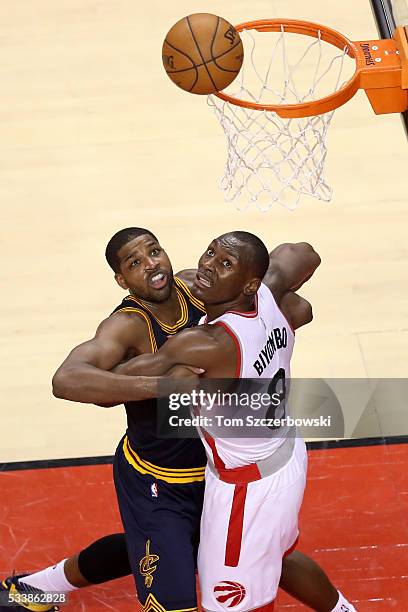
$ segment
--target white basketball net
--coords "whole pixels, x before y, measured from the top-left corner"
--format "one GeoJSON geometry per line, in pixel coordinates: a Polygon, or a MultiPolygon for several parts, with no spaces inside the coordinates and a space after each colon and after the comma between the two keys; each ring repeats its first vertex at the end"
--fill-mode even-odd
{"type": "MultiPolygon", "coordinates": [[[[327,133],[334,111],[322,115],[303,118],[285,119],[273,112],[248,109],[224,101],[211,94],[208,100],[223,128],[227,138],[228,154],[224,175],[219,183],[227,201],[235,201],[237,208],[244,209],[253,204],[263,211],[269,210],[273,204],[278,203],[290,209],[296,208],[302,195],[308,195],[327,202],[331,199],[332,191],[325,178],[325,162],[327,150],[327,133]]],[[[293,104],[321,98],[337,90],[352,73],[355,65],[346,54],[347,48],[342,51],[321,40],[285,32],[282,25],[279,33],[270,33],[247,30],[241,33],[245,51],[244,64],[237,78],[225,92],[234,97],[263,104],[293,104]],[[351,71],[349,76],[344,77],[348,67],[351,71]]]]}

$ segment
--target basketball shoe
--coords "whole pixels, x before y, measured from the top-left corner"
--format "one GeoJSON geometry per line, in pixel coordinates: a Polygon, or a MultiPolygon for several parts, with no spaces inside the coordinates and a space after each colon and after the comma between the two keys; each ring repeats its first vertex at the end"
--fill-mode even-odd
{"type": "Polygon", "coordinates": [[[28,610],[34,612],[57,612],[60,608],[50,603],[45,603],[41,602],[41,598],[45,595],[43,591],[19,581],[28,574],[16,575],[6,578],[0,582],[0,612],[15,612],[24,610],[28,610]],[[10,607],[11,602],[15,602],[14,606],[10,607]]]}

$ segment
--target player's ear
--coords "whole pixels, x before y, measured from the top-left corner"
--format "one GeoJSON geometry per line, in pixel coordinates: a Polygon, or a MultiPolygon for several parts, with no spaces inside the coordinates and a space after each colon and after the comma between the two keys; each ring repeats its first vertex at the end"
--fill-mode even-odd
{"type": "Polygon", "coordinates": [[[128,288],[128,286],[122,274],[118,273],[115,274],[115,279],[118,284],[122,289],[127,290],[128,288]]]}
{"type": "Polygon", "coordinates": [[[257,292],[261,284],[261,280],[257,278],[253,278],[255,279],[252,279],[245,285],[244,290],[244,295],[248,296],[255,295],[257,292]]]}

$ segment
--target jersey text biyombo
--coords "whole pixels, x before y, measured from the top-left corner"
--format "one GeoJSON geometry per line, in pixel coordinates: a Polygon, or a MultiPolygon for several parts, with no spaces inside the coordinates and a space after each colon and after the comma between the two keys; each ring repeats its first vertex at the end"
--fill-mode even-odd
{"type": "Polygon", "coordinates": [[[274,328],[270,334],[267,341],[258,356],[258,358],[253,365],[259,376],[260,376],[272,359],[276,351],[287,346],[287,331],[285,327],[281,328],[274,328]]]}

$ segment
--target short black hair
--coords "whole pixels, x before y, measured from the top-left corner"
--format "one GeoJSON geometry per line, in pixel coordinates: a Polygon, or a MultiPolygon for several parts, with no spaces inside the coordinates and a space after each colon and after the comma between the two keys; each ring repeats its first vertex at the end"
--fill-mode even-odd
{"type": "Polygon", "coordinates": [[[158,238],[149,230],[143,228],[133,227],[129,227],[121,230],[114,234],[106,246],[105,255],[107,261],[109,265],[115,273],[120,272],[120,263],[118,255],[119,250],[130,241],[142,235],[150,235],[156,242],[158,238]]]}
{"type": "Polygon", "coordinates": [[[265,276],[269,266],[269,253],[263,241],[254,234],[244,231],[234,231],[223,235],[219,238],[226,238],[231,237],[248,247],[247,255],[248,257],[248,261],[257,277],[261,279],[265,276]]]}

